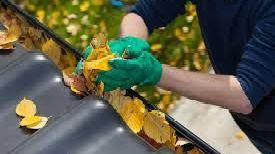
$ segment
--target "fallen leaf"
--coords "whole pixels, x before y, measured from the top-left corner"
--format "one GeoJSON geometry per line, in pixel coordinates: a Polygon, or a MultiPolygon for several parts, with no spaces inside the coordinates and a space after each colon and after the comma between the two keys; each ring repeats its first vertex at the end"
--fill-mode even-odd
{"type": "Polygon", "coordinates": [[[8,44],[1,45],[0,48],[1,49],[5,50],[14,49],[14,47],[13,43],[6,43],[8,44]]]}
{"type": "Polygon", "coordinates": [[[73,81],[72,74],[75,68],[73,67],[68,67],[68,68],[63,70],[62,72],[63,76],[63,78],[65,85],[70,86],[72,85],[73,81]]]}
{"type": "Polygon", "coordinates": [[[134,133],[138,133],[142,128],[143,126],[145,110],[145,106],[142,101],[136,98],[135,98],[129,102],[123,102],[123,105],[121,111],[121,116],[126,123],[129,127],[134,133]]]}
{"type": "Polygon", "coordinates": [[[38,116],[27,116],[29,117],[25,117],[20,121],[19,125],[21,126],[25,126],[30,125],[41,122],[42,121],[42,117],[38,116]]]}
{"type": "Polygon", "coordinates": [[[73,89],[71,90],[73,90],[78,94],[87,94],[88,92],[88,90],[86,86],[86,82],[84,76],[80,75],[72,75],[72,78],[73,82],[71,83],[71,87],[73,87],[73,89]]]}
{"type": "Polygon", "coordinates": [[[186,154],[203,154],[203,153],[199,148],[195,147],[191,150],[186,152],[186,154]]]}
{"type": "Polygon", "coordinates": [[[45,127],[46,123],[47,125],[48,119],[47,117],[41,117],[41,121],[36,123],[25,126],[29,129],[40,129],[44,127],[45,127]]]}
{"type": "Polygon", "coordinates": [[[245,139],[246,136],[244,132],[240,131],[236,133],[235,136],[238,140],[242,140],[245,139]]]}
{"type": "Polygon", "coordinates": [[[33,101],[29,100],[25,98],[24,99],[20,101],[18,105],[16,107],[16,114],[20,116],[25,117],[34,116],[36,114],[37,110],[36,111],[36,106],[33,101]]]}
{"type": "Polygon", "coordinates": [[[51,39],[49,39],[46,43],[42,45],[42,51],[56,64],[58,64],[60,60],[61,54],[62,54],[61,52],[61,48],[51,39]]]}
{"type": "Polygon", "coordinates": [[[190,141],[185,138],[180,137],[180,139],[179,137],[175,145],[177,146],[181,146],[191,143],[190,141]]]}
{"type": "Polygon", "coordinates": [[[143,129],[146,134],[151,138],[155,140],[156,142],[160,143],[164,143],[167,141],[171,140],[170,137],[171,128],[165,118],[165,114],[157,110],[152,110],[151,112],[147,112],[145,113],[144,124],[143,129]]]}

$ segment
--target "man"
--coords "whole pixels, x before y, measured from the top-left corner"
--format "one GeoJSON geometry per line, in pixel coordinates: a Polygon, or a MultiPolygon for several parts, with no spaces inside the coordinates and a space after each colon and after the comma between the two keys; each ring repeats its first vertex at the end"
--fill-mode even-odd
{"type": "Polygon", "coordinates": [[[128,59],[118,58],[110,61],[110,65],[114,68],[110,71],[99,73],[98,80],[104,82],[107,91],[121,87],[126,89],[136,85],[156,85],[162,88],[176,92],[187,97],[207,103],[220,106],[230,110],[235,120],[259,150],[264,153],[275,153],[274,149],[275,143],[275,23],[275,2],[272,0],[193,0],[192,2],[196,5],[203,36],[212,64],[217,75],[213,75],[186,71],[161,64],[149,53],[150,49],[149,45],[145,41],[152,30],[156,28],[165,26],[169,23],[177,16],[184,13],[184,5],[187,0],[139,0],[132,12],[125,16],[121,24],[121,39],[110,42],[111,51],[119,55],[126,49],[129,53],[128,59]]]}

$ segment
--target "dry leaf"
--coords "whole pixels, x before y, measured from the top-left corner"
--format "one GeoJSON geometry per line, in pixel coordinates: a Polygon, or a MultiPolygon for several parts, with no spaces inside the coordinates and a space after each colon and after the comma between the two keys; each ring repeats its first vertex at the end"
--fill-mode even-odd
{"type": "Polygon", "coordinates": [[[115,55],[111,54],[112,55],[109,55],[103,58],[95,60],[93,60],[90,62],[84,62],[84,69],[91,70],[99,70],[106,71],[111,70],[111,67],[108,62],[110,61],[108,60],[115,58],[115,55]]]}
{"type": "MultiPolygon", "coordinates": [[[[121,97],[125,97],[126,96],[123,96],[120,89],[116,89],[116,90],[109,92],[108,99],[108,101],[118,113],[120,113],[121,107],[123,102],[121,101],[120,100],[121,97]]],[[[131,99],[132,98],[128,97],[127,98],[131,99]]]]}
{"type": "Polygon", "coordinates": [[[157,142],[160,143],[165,143],[165,142],[170,140],[171,127],[169,125],[165,118],[165,114],[157,110],[152,110],[151,112],[147,112],[145,113],[144,124],[143,129],[146,134],[157,142]]]}
{"type": "Polygon", "coordinates": [[[185,138],[180,137],[177,141],[176,144],[176,146],[181,146],[191,143],[190,141],[185,138]]]}
{"type": "Polygon", "coordinates": [[[25,126],[29,129],[40,129],[44,127],[45,127],[46,123],[47,125],[48,119],[47,117],[41,117],[41,121],[36,123],[25,126]]]}
{"type": "Polygon", "coordinates": [[[107,38],[106,34],[102,33],[97,34],[95,37],[92,38],[91,45],[94,49],[97,49],[106,47],[107,42],[107,38]]]}
{"type": "Polygon", "coordinates": [[[16,20],[13,20],[12,26],[11,24],[8,28],[8,39],[10,37],[11,38],[16,37],[14,38],[18,38],[17,39],[21,36],[22,32],[20,25],[18,24],[16,20]]]}
{"type": "Polygon", "coordinates": [[[166,142],[165,143],[166,146],[171,149],[175,151],[176,150],[176,146],[177,138],[175,130],[171,128],[170,131],[171,129],[170,134],[170,140],[166,142]]]}
{"type": "Polygon", "coordinates": [[[245,139],[246,136],[244,132],[240,131],[236,133],[235,136],[238,140],[242,140],[245,139]]]}
{"type": "Polygon", "coordinates": [[[19,27],[16,21],[12,21],[12,25],[11,23],[10,27],[7,27],[7,30],[2,30],[0,34],[0,49],[13,49],[13,43],[18,40],[18,39],[21,35],[21,30],[20,25],[19,27]]]}
{"type": "Polygon", "coordinates": [[[38,40],[42,37],[42,31],[38,29],[32,27],[28,27],[27,29],[28,31],[27,32],[30,38],[31,38],[37,41],[38,40]]]}
{"type": "Polygon", "coordinates": [[[77,90],[72,84],[70,88],[71,90],[71,91],[78,95],[84,95],[81,91],[77,90]]]}
{"type": "Polygon", "coordinates": [[[65,85],[70,86],[72,85],[73,81],[72,74],[75,68],[73,67],[68,67],[68,68],[63,70],[62,72],[63,76],[63,78],[65,85]]]}
{"type": "Polygon", "coordinates": [[[86,59],[87,62],[92,62],[90,61],[100,59],[112,54],[108,46],[104,46],[106,47],[98,48],[93,48],[93,51],[86,59]]]}
{"type": "Polygon", "coordinates": [[[58,64],[60,60],[61,54],[61,48],[51,39],[49,40],[44,44],[43,43],[42,50],[55,64],[58,64]]]}
{"type": "Polygon", "coordinates": [[[6,43],[8,44],[0,45],[0,49],[6,50],[13,49],[14,49],[13,43],[6,43]]]}
{"type": "Polygon", "coordinates": [[[188,154],[203,154],[203,153],[199,148],[195,147],[193,149],[185,153],[188,154]]]}
{"type": "Polygon", "coordinates": [[[135,98],[129,102],[123,102],[123,105],[121,111],[121,116],[126,123],[129,127],[134,133],[137,133],[142,129],[144,120],[145,106],[142,101],[136,98],[135,98]]]}
{"type": "Polygon", "coordinates": [[[26,37],[24,41],[24,47],[30,49],[35,49],[35,46],[31,38],[30,37],[26,37]]]}
{"type": "Polygon", "coordinates": [[[122,95],[118,97],[117,101],[115,101],[111,103],[114,109],[116,109],[117,112],[121,114],[122,113],[122,109],[125,102],[131,102],[132,100],[132,98],[128,96],[122,96],[122,95]]]}
{"type": "Polygon", "coordinates": [[[77,61],[73,53],[67,51],[66,54],[61,56],[61,60],[59,61],[63,64],[64,68],[62,69],[65,69],[69,67],[75,67],[77,63],[77,61]]]}
{"type": "Polygon", "coordinates": [[[42,121],[42,117],[38,116],[27,116],[29,117],[25,117],[20,121],[19,125],[21,126],[25,126],[30,125],[41,122],[42,121]]]}
{"type": "Polygon", "coordinates": [[[1,36],[1,39],[0,46],[2,46],[9,43],[12,43],[18,40],[18,36],[17,36],[13,34],[10,34],[9,31],[6,37],[5,36],[1,36]]]}
{"type": "Polygon", "coordinates": [[[73,87],[72,91],[73,89],[78,95],[79,93],[79,92],[83,94],[87,94],[88,92],[88,90],[85,83],[86,83],[84,76],[80,75],[72,75],[72,78],[73,82],[71,83],[71,87],[73,87]]]}
{"type": "Polygon", "coordinates": [[[20,101],[18,105],[16,107],[16,114],[20,116],[25,117],[34,116],[36,114],[37,110],[36,109],[36,105],[33,103],[34,102],[25,98],[24,99],[20,101]]]}
{"type": "Polygon", "coordinates": [[[153,139],[152,139],[149,137],[148,136],[142,129],[139,133],[138,131],[138,135],[141,137],[148,143],[156,149],[159,149],[164,146],[162,145],[164,144],[158,143],[153,139]]]}

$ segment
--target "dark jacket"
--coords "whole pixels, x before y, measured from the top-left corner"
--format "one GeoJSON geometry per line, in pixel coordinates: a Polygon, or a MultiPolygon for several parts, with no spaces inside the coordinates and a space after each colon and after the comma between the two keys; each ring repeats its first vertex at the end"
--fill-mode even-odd
{"type": "MultiPolygon", "coordinates": [[[[245,93],[249,99],[254,109],[250,115],[244,115],[231,113],[238,123],[242,123],[241,127],[247,132],[249,132],[242,127],[246,127],[252,131],[265,132],[269,133],[267,137],[263,137],[266,142],[275,144],[275,55],[275,2],[272,0],[193,0],[197,8],[198,16],[206,46],[214,69],[217,74],[235,75],[239,81],[245,93]]],[[[150,32],[156,28],[165,26],[179,15],[184,13],[184,5],[187,0],[140,0],[132,10],[143,18],[150,32]]],[[[249,136],[254,133],[248,133],[249,136]]]]}

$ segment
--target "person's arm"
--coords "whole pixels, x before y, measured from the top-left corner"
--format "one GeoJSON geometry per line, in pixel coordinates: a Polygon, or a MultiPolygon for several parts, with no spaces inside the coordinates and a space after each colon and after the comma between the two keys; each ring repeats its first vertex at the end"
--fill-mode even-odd
{"type": "Polygon", "coordinates": [[[184,4],[186,3],[186,0],[139,0],[132,10],[131,13],[127,14],[123,19],[121,25],[121,37],[126,36],[133,36],[138,37],[143,39],[147,39],[148,38],[148,34],[152,32],[154,28],[164,27],[177,17],[179,15],[184,13],[185,12],[185,8],[184,4]]]}
{"type": "MultiPolygon", "coordinates": [[[[251,38],[244,49],[240,64],[236,70],[236,76],[226,75],[211,75],[180,70],[164,65],[161,80],[158,85],[166,89],[175,91],[182,95],[211,104],[218,105],[238,113],[249,114],[259,103],[263,98],[270,93],[275,86],[275,53],[274,55],[275,47],[275,32],[274,34],[275,23],[274,14],[272,10],[267,14],[263,21],[259,21],[251,38]]],[[[122,34],[123,36],[132,35],[145,39],[147,36],[146,29],[150,31],[157,25],[161,25],[161,22],[155,25],[149,19],[143,11],[135,14],[144,20],[136,20],[133,18],[129,18],[126,16],[121,27],[122,34]],[[130,23],[134,23],[137,25],[146,25],[146,27],[133,25],[130,23]],[[131,29],[130,25],[134,26],[134,29],[131,29]],[[137,31],[133,34],[132,30],[137,31]]],[[[150,14],[150,15],[157,11],[153,10],[150,14]]],[[[139,0],[143,2],[147,0],[139,0]]]]}
{"type": "MultiPolygon", "coordinates": [[[[235,77],[231,76],[213,75],[191,72],[181,70],[170,67],[166,65],[163,65],[163,71],[160,83],[157,85],[163,88],[169,90],[174,91],[182,95],[198,100],[211,104],[218,105],[236,112],[248,114],[252,111],[252,107],[248,99],[242,90],[240,84],[235,77]]],[[[145,10],[147,9],[139,9],[143,7],[139,5],[146,0],[141,0],[140,4],[137,4],[134,13],[130,13],[123,18],[121,25],[121,37],[128,36],[133,36],[141,38],[146,40],[148,37],[149,31],[156,27],[161,26],[161,23],[157,23],[154,26],[146,14],[153,14],[155,11],[151,9],[145,10]]]]}
{"type": "Polygon", "coordinates": [[[145,41],[148,37],[148,30],[146,25],[143,19],[138,15],[134,13],[128,13],[123,19],[121,23],[121,27],[120,32],[121,37],[128,36],[132,36],[144,39],[145,41]]]}
{"type": "Polygon", "coordinates": [[[223,107],[231,110],[235,112],[246,114],[250,113],[253,109],[251,104],[247,97],[243,91],[241,86],[239,82],[236,77],[227,75],[214,75],[203,73],[186,71],[165,65],[162,65],[163,70],[161,79],[158,86],[167,90],[173,91],[179,94],[187,97],[193,99],[207,103],[223,107]]]}
{"type": "MultiPolygon", "coordinates": [[[[211,75],[199,73],[190,72],[177,69],[164,65],[163,66],[163,71],[160,83],[158,85],[163,88],[169,90],[177,92],[182,95],[198,100],[211,104],[217,105],[232,110],[236,112],[245,113],[249,113],[252,111],[252,107],[248,99],[244,93],[237,79],[233,76],[211,75]]],[[[154,9],[146,7],[152,5],[156,5],[157,0],[151,1],[151,4],[145,6],[146,1],[142,0],[136,6],[133,12],[125,16],[121,24],[121,36],[133,36],[138,37],[144,39],[148,39],[148,32],[153,30],[153,28],[162,26],[164,24],[160,22],[162,19],[158,19],[159,21],[154,22],[150,20],[151,16],[159,17],[154,9]]],[[[173,18],[174,18],[177,13],[173,13],[173,18]]],[[[172,18],[166,22],[166,23],[170,22],[172,18]]]]}
{"type": "Polygon", "coordinates": [[[158,85],[166,89],[175,91],[188,97],[208,103],[224,107],[238,113],[249,114],[261,101],[265,97],[275,88],[275,34],[274,27],[275,29],[275,14],[274,7],[272,7],[264,12],[266,13],[262,15],[262,19],[258,19],[251,37],[243,49],[243,54],[237,67],[235,75],[211,75],[200,73],[190,72],[177,69],[164,65],[161,80],[158,85]]]}

